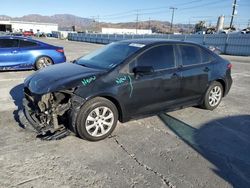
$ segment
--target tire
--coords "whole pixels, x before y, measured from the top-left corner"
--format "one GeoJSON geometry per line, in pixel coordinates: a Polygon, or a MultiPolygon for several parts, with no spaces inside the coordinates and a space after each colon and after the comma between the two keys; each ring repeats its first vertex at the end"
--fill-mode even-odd
{"type": "Polygon", "coordinates": [[[222,84],[216,81],[214,83],[213,81],[207,90],[203,101],[204,101],[202,107],[209,110],[214,110],[220,103],[222,99],[224,91],[223,88],[222,84]]]}
{"type": "Polygon", "coordinates": [[[46,56],[42,56],[38,58],[35,63],[35,69],[38,70],[39,70],[48,66],[53,65],[53,61],[50,57],[46,56]]]}
{"type": "Polygon", "coordinates": [[[79,137],[91,141],[98,141],[103,139],[107,137],[112,133],[115,128],[117,124],[118,118],[118,111],[115,105],[110,101],[104,98],[100,97],[97,97],[85,103],[81,108],[77,116],[76,127],[76,131],[79,137]]]}

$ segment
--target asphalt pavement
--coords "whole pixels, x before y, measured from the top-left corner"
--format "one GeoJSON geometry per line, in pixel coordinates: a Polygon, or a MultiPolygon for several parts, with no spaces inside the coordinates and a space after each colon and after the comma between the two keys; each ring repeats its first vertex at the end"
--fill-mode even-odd
{"type": "MultiPolygon", "coordinates": [[[[69,136],[63,139],[55,141],[42,141],[33,133],[23,129],[19,121],[18,111],[22,109],[21,101],[22,97],[23,80],[35,71],[18,71],[0,72],[0,187],[136,187],[231,187],[250,188],[250,104],[250,58],[222,56],[231,60],[233,65],[232,71],[233,85],[228,96],[224,98],[219,107],[213,111],[209,111],[194,107],[163,114],[118,125],[111,137],[99,142],[89,142],[74,136],[69,136]]],[[[53,39],[42,39],[43,41],[64,47],[69,62],[98,48],[102,45],[53,39]]]]}

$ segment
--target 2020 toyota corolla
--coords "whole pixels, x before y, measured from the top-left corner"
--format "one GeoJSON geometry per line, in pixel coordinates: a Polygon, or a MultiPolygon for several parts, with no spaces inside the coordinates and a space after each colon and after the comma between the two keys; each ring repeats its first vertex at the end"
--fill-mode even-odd
{"type": "Polygon", "coordinates": [[[69,128],[82,138],[94,141],[103,139],[110,135],[116,126],[118,120],[121,122],[125,122],[133,118],[152,115],[163,112],[179,109],[186,107],[199,105],[207,109],[212,110],[216,108],[221,101],[222,97],[226,96],[230,89],[232,83],[231,72],[231,63],[223,59],[208,49],[197,44],[186,42],[149,39],[141,40],[130,40],[112,43],[97,51],[88,55],[75,60],[73,64],[67,63],[48,67],[32,75],[25,80],[25,86],[24,91],[25,95],[24,102],[26,117],[39,134],[45,135],[49,132],[60,136],[60,131],[69,128]]]}
{"type": "Polygon", "coordinates": [[[66,57],[64,56],[64,48],[51,45],[29,38],[13,36],[2,36],[0,39],[0,70],[9,70],[32,69],[40,69],[48,66],[53,64],[62,63],[66,61],[66,57]]]}

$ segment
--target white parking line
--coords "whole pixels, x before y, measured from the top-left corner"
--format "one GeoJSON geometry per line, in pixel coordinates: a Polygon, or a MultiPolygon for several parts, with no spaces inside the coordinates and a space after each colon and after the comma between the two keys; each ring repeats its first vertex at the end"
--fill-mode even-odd
{"type": "Polygon", "coordinates": [[[244,72],[240,73],[235,73],[231,74],[232,78],[241,77],[250,77],[250,74],[247,72],[244,72]]]}
{"type": "Polygon", "coordinates": [[[0,79],[0,82],[15,81],[20,81],[26,79],[24,78],[12,78],[10,79],[0,79]]]}
{"type": "Polygon", "coordinates": [[[231,75],[239,75],[244,74],[242,75],[246,74],[249,74],[249,72],[234,72],[236,73],[231,73],[231,75]]]}

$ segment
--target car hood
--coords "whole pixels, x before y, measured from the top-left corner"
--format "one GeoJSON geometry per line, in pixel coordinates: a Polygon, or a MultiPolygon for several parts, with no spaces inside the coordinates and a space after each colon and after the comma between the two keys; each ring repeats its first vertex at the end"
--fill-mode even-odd
{"type": "Polygon", "coordinates": [[[39,94],[43,94],[47,93],[61,90],[74,88],[78,86],[78,85],[83,83],[81,81],[85,78],[98,75],[105,72],[104,70],[97,69],[85,67],[83,66],[71,63],[62,63],[45,68],[33,74],[27,78],[24,82],[24,86],[29,88],[29,89],[32,93],[39,94]]]}

